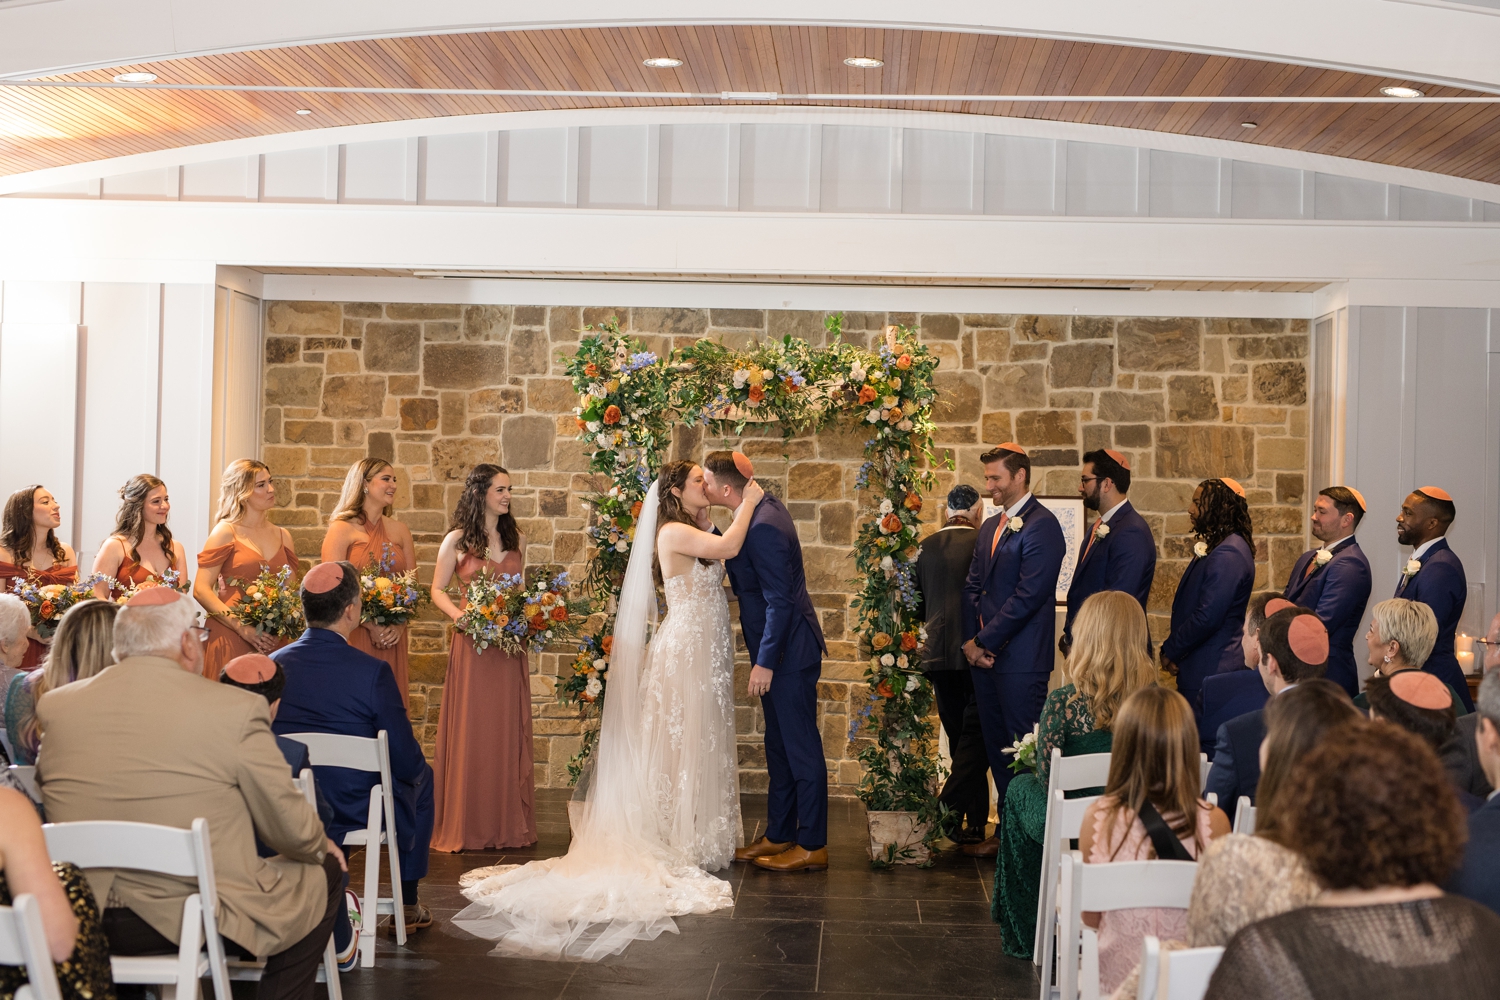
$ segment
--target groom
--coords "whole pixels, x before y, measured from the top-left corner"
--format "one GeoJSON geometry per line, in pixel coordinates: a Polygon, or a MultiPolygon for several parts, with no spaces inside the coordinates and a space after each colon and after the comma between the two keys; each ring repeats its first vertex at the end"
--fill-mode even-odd
{"type": "MultiPolygon", "coordinates": [[[[827,869],[827,771],[817,719],[817,686],[826,645],[807,590],[799,540],[790,514],[780,500],[767,494],[755,509],[741,553],[725,563],[739,605],[742,631],[752,663],[748,694],[761,697],[765,723],[765,748],[769,778],[767,834],[754,843],[736,851],[735,858],[775,872],[827,869]]],[[[706,495],[711,503],[736,509],[742,501],[742,490],[754,473],[749,459],[739,452],[713,451],[703,462],[706,495]]]]}

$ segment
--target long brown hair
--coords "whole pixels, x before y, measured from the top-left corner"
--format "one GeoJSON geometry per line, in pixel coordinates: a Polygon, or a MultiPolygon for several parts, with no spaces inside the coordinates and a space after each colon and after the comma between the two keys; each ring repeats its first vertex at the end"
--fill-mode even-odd
{"type": "MultiPolygon", "coordinates": [[[[23,569],[30,566],[34,540],[34,518],[35,494],[44,488],[38,483],[15,491],[6,502],[3,517],[3,531],[0,535],[0,544],[12,552],[17,567],[23,569]]],[[[66,559],[66,551],[52,529],[48,529],[46,536],[46,546],[59,564],[66,559]]]]}
{"type": "MultiPolygon", "coordinates": [[[[119,491],[122,502],[118,512],[113,534],[124,539],[128,556],[138,559],[137,546],[143,541],[146,524],[144,513],[144,505],[150,493],[157,488],[165,488],[166,484],[160,479],[150,474],[141,473],[131,478],[119,491]]],[[[172,533],[165,522],[155,529],[170,568],[172,561],[172,533]]]]}
{"type": "Polygon", "coordinates": [[[257,475],[262,472],[270,476],[270,468],[265,464],[255,459],[239,459],[230,463],[226,468],[221,479],[220,492],[216,520],[235,522],[244,514],[248,497],[253,493],[257,475]]]}
{"type": "Polygon", "coordinates": [[[1328,679],[1317,678],[1302,681],[1271,699],[1265,710],[1267,757],[1257,788],[1255,834],[1287,847],[1284,824],[1284,793],[1292,770],[1330,735],[1345,727],[1363,724],[1365,720],[1342,687],[1328,679]]]}
{"type": "MultiPolygon", "coordinates": [[[[1123,823],[1128,827],[1148,799],[1169,824],[1174,834],[1184,841],[1191,837],[1196,844],[1201,777],[1198,734],[1191,706],[1181,694],[1161,686],[1149,686],[1134,693],[1122,705],[1114,721],[1110,768],[1105,794],[1116,800],[1117,806],[1110,820],[1111,838],[1116,824],[1123,823]]],[[[1120,836],[1116,853],[1127,838],[1120,836]]],[[[1199,852],[1205,845],[1197,842],[1199,852]]]]}
{"type": "MultiPolygon", "coordinates": [[[[462,551],[484,557],[489,547],[489,537],[486,524],[486,495],[497,475],[510,475],[506,469],[495,464],[483,463],[475,466],[466,477],[463,489],[450,521],[449,530],[462,532],[458,547],[462,551]]],[[[507,552],[519,550],[520,532],[513,514],[508,512],[498,518],[496,529],[503,550],[507,552]]]]}
{"type": "MultiPolygon", "coordinates": [[[[354,521],[362,525],[366,523],[364,503],[368,485],[374,477],[387,468],[393,468],[390,462],[374,457],[367,457],[349,466],[331,521],[354,521]]],[[[386,505],[381,512],[386,516],[391,516],[393,512],[391,505],[386,505]]]]}
{"type": "MultiPolygon", "coordinates": [[[[679,496],[671,491],[684,488],[692,470],[699,465],[691,460],[678,460],[664,464],[658,477],[658,518],[656,528],[658,535],[663,525],[672,522],[684,523],[697,528],[697,522],[686,511],[679,496]]],[[[661,570],[658,546],[654,552],[653,573],[657,584],[665,584],[661,570]]],[[[709,561],[701,558],[697,561],[706,565],[709,561]]]]}
{"type": "Polygon", "coordinates": [[[1110,730],[1121,702],[1137,690],[1156,683],[1157,669],[1147,652],[1149,636],[1145,614],[1133,596],[1119,591],[1103,591],[1086,598],[1073,624],[1073,644],[1065,665],[1065,673],[1086,705],[1097,730],[1110,730]]]}

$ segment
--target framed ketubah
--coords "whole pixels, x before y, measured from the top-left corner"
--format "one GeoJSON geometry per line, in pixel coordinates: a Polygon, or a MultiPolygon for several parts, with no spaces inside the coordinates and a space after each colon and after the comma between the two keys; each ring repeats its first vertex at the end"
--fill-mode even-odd
{"type": "MultiPolygon", "coordinates": [[[[1068,496],[1036,495],[1036,499],[1050,510],[1057,519],[1062,530],[1065,543],[1064,557],[1058,580],[1055,599],[1057,604],[1065,605],[1087,528],[1083,499],[1078,495],[1068,496]]],[[[990,497],[984,499],[984,520],[999,513],[999,509],[990,497]]]]}

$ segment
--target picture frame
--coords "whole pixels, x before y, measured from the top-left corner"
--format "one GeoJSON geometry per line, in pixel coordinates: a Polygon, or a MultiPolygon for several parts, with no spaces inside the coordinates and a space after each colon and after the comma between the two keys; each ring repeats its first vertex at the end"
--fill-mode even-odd
{"type": "MultiPolygon", "coordinates": [[[[1037,494],[1036,499],[1049,509],[1057,519],[1063,532],[1065,544],[1064,558],[1058,580],[1055,598],[1056,605],[1065,606],[1087,528],[1084,504],[1081,496],[1043,495],[1037,494]]],[[[984,498],[984,521],[999,513],[1000,509],[989,496],[984,498]]]]}

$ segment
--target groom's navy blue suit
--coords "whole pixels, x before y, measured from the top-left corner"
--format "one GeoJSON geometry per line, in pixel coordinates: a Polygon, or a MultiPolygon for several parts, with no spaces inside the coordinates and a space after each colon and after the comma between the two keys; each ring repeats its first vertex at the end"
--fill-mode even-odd
{"type": "Polygon", "coordinates": [[[794,842],[805,849],[823,848],[827,842],[827,770],[821,736],[817,726],[817,685],[827,647],[807,590],[800,544],[791,516],[781,501],[767,494],[756,507],[741,553],[725,563],[739,606],[741,626],[751,662],[775,672],[770,690],[762,699],[766,730],[765,743],[769,781],[767,839],[780,843],[794,842]]]}

